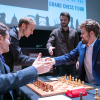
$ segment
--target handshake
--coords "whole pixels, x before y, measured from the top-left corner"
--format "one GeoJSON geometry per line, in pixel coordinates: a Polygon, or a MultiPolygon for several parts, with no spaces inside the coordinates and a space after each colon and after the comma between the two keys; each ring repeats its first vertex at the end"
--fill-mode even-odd
{"type": "Polygon", "coordinates": [[[42,54],[40,52],[36,60],[33,62],[32,66],[33,66],[37,69],[37,73],[40,74],[46,73],[50,71],[50,70],[53,66],[54,62],[53,63],[52,58],[48,57],[44,58],[41,58],[42,54]]]}

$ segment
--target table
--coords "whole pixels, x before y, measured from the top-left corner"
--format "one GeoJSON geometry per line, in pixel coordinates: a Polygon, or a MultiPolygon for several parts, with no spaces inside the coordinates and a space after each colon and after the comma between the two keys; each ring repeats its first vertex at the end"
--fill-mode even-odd
{"type": "MultiPolygon", "coordinates": [[[[18,89],[18,93],[21,98],[21,100],[42,100],[40,96],[33,92],[32,90],[27,87],[27,86],[23,86],[23,87],[21,87],[18,89]]],[[[99,96],[100,96],[100,86],[96,86],[97,85],[89,84],[89,83],[85,83],[86,85],[93,86],[94,88],[93,90],[89,90],[89,91],[87,91],[87,96],[83,96],[83,100],[96,100],[94,98],[95,97],[95,90],[97,88],[99,89],[99,96]]],[[[42,81],[49,81],[50,78],[56,78],[52,76],[42,76],[42,77],[39,77],[40,80],[42,80],[42,81]]],[[[65,97],[66,99],[69,98],[70,100],[79,100],[80,99],[80,97],[77,98],[70,98],[65,95],[65,94],[63,94],[61,96],[65,97]]],[[[56,97],[57,97],[57,95],[56,96],[51,96],[52,100],[55,100],[56,97]]],[[[49,99],[46,99],[46,100],[49,100],[49,99]]],[[[60,100],[60,98],[59,99],[60,100]]],[[[59,77],[59,76],[58,76],[59,77]]],[[[57,78],[57,77],[56,77],[57,78]]]]}

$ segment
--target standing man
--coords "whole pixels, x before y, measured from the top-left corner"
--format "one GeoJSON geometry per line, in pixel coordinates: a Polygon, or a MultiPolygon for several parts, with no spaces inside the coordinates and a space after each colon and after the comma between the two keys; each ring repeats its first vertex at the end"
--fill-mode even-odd
{"type": "Polygon", "coordinates": [[[0,23],[0,100],[17,100],[17,98],[15,98],[15,92],[13,91],[12,90],[25,85],[31,82],[31,83],[37,81],[38,74],[40,74],[50,71],[51,65],[52,67],[53,62],[49,61],[42,61],[41,58],[41,54],[39,54],[39,55],[32,65],[31,65],[28,67],[22,70],[18,71],[15,73],[10,73],[10,69],[9,66],[6,65],[4,59],[5,58],[1,55],[4,53],[9,52],[9,47],[10,43],[9,39],[10,39],[8,31],[9,31],[9,28],[5,25],[2,23],[0,23]]]}
{"type": "MultiPolygon", "coordinates": [[[[55,56],[60,56],[68,53],[76,47],[79,41],[78,34],[76,31],[77,30],[72,29],[68,27],[68,23],[70,22],[70,17],[69,13],[65,12],[62,12],[60,15],[60,19],[61,27],[56,29],[54,29],[50,35],[49,39],[47,43],[47,45],[46,45],[50,55],[52,56],[53,54],[53,49],[55,49],[55,56]],[[55,46],[55,47],[52,46],[56,45],[55,46]]],[[[75,77],[76,73],[76,61],[74,61],[72,62],[55,67],[57,68],[59,72],[58,74],[61,75],[66,75],[64,74],[70,75],[70,74],[75,77]]]]}
{"type": "Polygon", "coordinates": [[[100,27],[98,23],[95,21],[91,19],[87,19],[85,22],[81,23],[79,27],[81,30],[81,42],[79,42],[76,48],[69,53],[59,57],[55,57],[53,60],[55,60],[55,64],[56,66],[71,62],[72,61],[73,61],[79,57],[79,77],[81,80],[82,81],[87,81],[89,83],[98,84],[100,87],[100,39],[97,39],[97,35],[98,37],[100,27]]]}
{"type": "Polygon", "coordinates": [[[11,43],[9,47],[9,49],[10,49],[8,53],[3,54],[3,55],[5,58],[5,63],[10,67],[11,73],[13,70],[14,64],[19,65],[25,66],[29,66],[33,64],[31,63],[33,63],[35,59],[32,57],[27,56],[22,54],[21,48],[19,46],[19,41],[23,36],[28,37],[32,34],[33,34],[33,31],[35,27],[35,22],[29,17],[24,17],[20,19],[19,22],[18,27],[14,26],[12,29],[11,28],[9,32],[10,38],[10,43],[11,43]]]}

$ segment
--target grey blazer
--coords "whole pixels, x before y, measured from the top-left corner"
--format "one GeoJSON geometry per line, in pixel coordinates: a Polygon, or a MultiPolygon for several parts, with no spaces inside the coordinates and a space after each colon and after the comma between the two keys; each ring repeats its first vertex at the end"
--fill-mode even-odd
{"type": "Polygon", "coordinates": [[[35,66],[30,66],[22,70],[18,71],[15,73],[7,73],[6,75],[6,68],[8,71],[9,70],[11,69],[6,65],[6,67],[5,69],[5,65],[2,61],[0,57],[0,100],[14,100],[11,95],[9,91],[25,85],[29,83],[37,81],[37,75],[38,77],[36,68],[33,67],[35,66]]]}

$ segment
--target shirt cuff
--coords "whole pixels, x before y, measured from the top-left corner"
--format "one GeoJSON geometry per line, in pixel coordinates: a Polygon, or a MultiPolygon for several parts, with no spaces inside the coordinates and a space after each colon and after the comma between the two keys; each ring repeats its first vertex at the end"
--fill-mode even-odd
{"type": "Polygon", "coordinates": [[[37,71],[36,67],[33,66],[36,71],[37,73],[37,71]]]}
{"type": "Polygon", "coordinates": [[[54,66],[56,62],[54,58],[52,58],[53,64],[54,66]]]}

